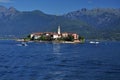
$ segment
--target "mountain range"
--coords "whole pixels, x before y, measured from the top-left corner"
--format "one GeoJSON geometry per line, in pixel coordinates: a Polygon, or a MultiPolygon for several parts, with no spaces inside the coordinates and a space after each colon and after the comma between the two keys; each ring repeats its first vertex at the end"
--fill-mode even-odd
{"type": "Polygon", "coordinates": [[[64,32],[71,32],[80,34],[80,35],[85,37],[87,39],[95,39],[112,40],[120,40],[120,9],[104,8],[98,8],[89,10],[89,9],[84,8],[76,11],[70,12],[60,16],[54,15],[46,14],[39,10],[29,11],[19,11],[17,10],[13,7],[7,8],[3,6],[0,6],[0,37],[24,37],[29,34],[35,32],[42,32],[57,31],[57,28],[60,24],[61,28],[61,31],[64,32]]]}
{"type": "Polygon", "coordinates": [[[74,20],[80,20],[84,22],[85,22],[91,26],[95,29],[94,34],[95,35],[97,35],[94,37],[106,39],[111,39],[115,40],[113,39],[119,40],[120,38],[120,9],[104,8],[98,8],[89,10],[85,8],[83,8],[83,9],[71,12],[65,15],[63,15],[67,18],[74,20]]]}

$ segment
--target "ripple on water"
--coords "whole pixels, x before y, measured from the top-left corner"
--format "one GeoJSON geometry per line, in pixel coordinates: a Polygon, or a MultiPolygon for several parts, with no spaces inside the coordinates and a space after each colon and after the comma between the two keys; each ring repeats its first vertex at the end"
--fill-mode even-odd
{"type": "Polygon", "coordinates": [[[88,43],[82,44],[55,44],[49,43],[51,44],[43,43],[28,43],[29,46],[25,47],[20,47],[15,44],[19,44],[19,42],[11,41],[0,41],[0,80],[120,80],[120,66],[119,62],[120,58],[119,49],[120,46],[118,44],[120,43],[115,44],[113,43],[109,43],[109,45],[105,45],[102,43],[96,46],[97,45],[86,44],[88,43]],[[111,48],[112,46],[112,50],[111,48]]]}

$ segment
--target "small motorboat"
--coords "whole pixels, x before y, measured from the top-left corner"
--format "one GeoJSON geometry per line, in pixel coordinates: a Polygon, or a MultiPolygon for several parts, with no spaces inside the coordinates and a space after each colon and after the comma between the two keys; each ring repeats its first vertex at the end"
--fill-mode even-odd
{"type": "Polygon", "coordinates": [[[24,42],[22,42],[21,44],[22,46],[26,46],[28,45],[24,42]]]}
{"type": "Polygon", "coordinates": [[[99,42],[97,41],[91,41],[88,43],[95,44],[99,44],[99,42]]]}
{"type": "Polygon", "coordinates": [[[97,42],[91,41],[89,42],[92,44],[96,43],[97,42]]]}
{"type": "Polygon", "coordinates": [[[99,44],[99,42],[94,42],[97,44],[99,44]]]}

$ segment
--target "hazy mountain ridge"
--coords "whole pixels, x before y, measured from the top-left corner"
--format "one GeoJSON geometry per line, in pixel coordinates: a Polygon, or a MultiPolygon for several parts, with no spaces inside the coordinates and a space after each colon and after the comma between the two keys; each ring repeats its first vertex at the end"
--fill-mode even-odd
{"type": "Polygon", "coordinates": [[[82,9],[77,11],[75,11],[68,13],[65,15],[64,16],[70,19],[79,20],[85,21],[86,22],[93,26],[99,28],[97,27],[101,27],[108,26],[111,22],[111,24],[119,22],[117,23],[120,23],[119,18],[120,20],[120,9],[105,8],[101,9],[103,8],[98,8],[89,10],[85,8],[82,9]]]}
{"type": "Polygon", "coordinates": [[[120,40],[120,33],[119,35],[120,29],[120,9],[109,9],[111,10],[105,9],[97,9],[89,10],[85,9],[85,8],[78,11],[71,12],[65,15],[63,15],[59,16],[46,14],[38,10],[30,11],[19,11],[12,7],[8,9],[3,6],[0,6],[0,35],[1,37],[5,37],[5,35],[13,35],[19,37],[23,37],[30,33],[35,32],[41,32],[52,31],[56,31],[58,26],[60,25],[63,32],[75,32],[84,36],[88,39],[113,39],[120,40]],[[100,26],[103,25],[104,23],[104,26],[100,26]],[[106,18],[104,17],[107,16],[106,18]],[[116,25],[118,26],[113,26],[116,25]]]}
{"type": "Polygon", "coordinates": [[[97,34],[99,34],[98,36],[105,38],[114,39],[120,39],[120,9],[105,8],[101,9],[103,8],[98,8],[89,10],[85,8],[83,8],[83,9],[75,11],[68,13],[65,15],[63,16],[69,19],[76,20],[80,20],[85,22],[96,29],[97,34]]]}
{"type": "MultiPolygon", "coordinates": [[[[3,7],[0,7],[0,15],[1,13],[0,20],[1,20],[0,23],[0,36],[9,35],[14,35],[19,37],[20,36],[25,36],[30,33],[35,32],[42,32],[51,31],[55,31],[57,30],[57,26],[61,25],[62,31],[71,32],[76,32],[76,30],[80,29],[85,31],[89,31],[87,30],[88,28],[87,24],[84,23],[84,22],[76,20],[72,20],[65,18],[62,16],[49,15],[42,12],[38,10],[30,11],[24,11],[22,12],[18,11],[14,8],[10,9],[10,10],[5,8],[5,7],[1,6],[3,7]],[[10,15],[5,15],[8,14],[10,15]]],[[[77,31],[78,33],[80,32],[78,31],[77,31]]]]}

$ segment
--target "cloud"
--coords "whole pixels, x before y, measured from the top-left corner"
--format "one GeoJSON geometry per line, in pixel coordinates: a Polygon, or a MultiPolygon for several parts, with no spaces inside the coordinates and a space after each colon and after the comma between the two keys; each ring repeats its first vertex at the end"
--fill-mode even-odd
{"type": "Polygon", "coordinates": [[[0,3],[8,3],[12,2],[12,0],[0,0],[0,3]]]}

